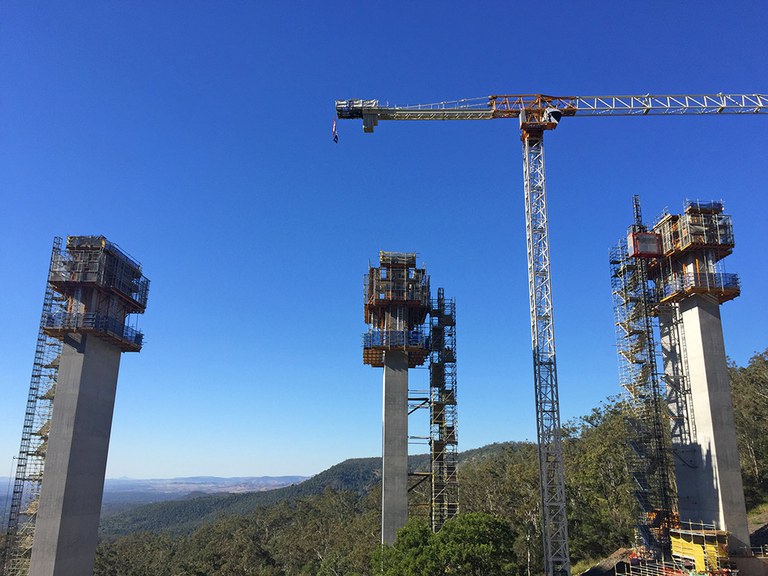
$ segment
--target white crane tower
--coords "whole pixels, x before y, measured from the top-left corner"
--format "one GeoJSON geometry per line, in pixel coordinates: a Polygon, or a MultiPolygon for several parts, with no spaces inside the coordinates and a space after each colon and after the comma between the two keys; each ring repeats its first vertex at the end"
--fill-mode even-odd
{"type": "Polygon", "coordinates": [[[546,576],[570,576],[570,571],[556,361],[552,306],[543,140],[544,131],[555,129],[563,117],[578,116],[614,116],[748,114],[768,113],[768,94],[752,94],[605,96],[576,96],[560,97],[535,94],[531,95],[495,95],[489,97],[411,106],[383,106],[376,100],[340,100],[335,102],[338,119],[362,119],[364,132],[371,133],[380,120],[487,120],[501,118],[518,118],[523,146],[523,163],[530,312],[537,422],[544,565],[546,576]]]}

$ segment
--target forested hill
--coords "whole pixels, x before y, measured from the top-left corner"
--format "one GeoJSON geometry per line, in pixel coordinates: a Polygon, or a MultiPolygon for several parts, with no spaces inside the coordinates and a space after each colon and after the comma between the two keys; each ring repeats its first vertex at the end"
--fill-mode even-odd
{"type": "MultiPolygon", "coordinates": [[[[189,533],[205,523],[222,516],[247,515],[258,507],[269,506],[285,500],[320,494],[327,489],[338,491],[347,491],[362,495],[368,492],[379,483],[381,475],[381,457],[372,457],[346,460],[298,484],[267,491],[233,494],[219,494],[138,506],[102,519],[100,532],[102,537],[107,539],[136,532],[167,532],[177,534],[189,533]]],[[[496,443],[460,453],[459,462],[477,461],[497,455],[502,451],[517,444],[513,442],[496,443]]],[[[409,455],[409,470],[415,472],[429,470],[429,454],[409,455]]]]}
{"type": "MultiPolygon", "coordinates": [[[[539,514],[540,506],[539,476],[536,444],[528,442],[495,444],[460,455],[461,512],[434,535],[428,524],[430,492],[427,481],[409,493],[409,521],[393,547],[380,548],[380,458],[347,460],[302,483],[270,492],[206,497],[136,508],[133,512],[105,519],[104,535],[128,534],[103,540],[97,553],[94,576],[170,576],[258,574],[264,576],[408,574],[469,573],[455,569],[459,564],[473,567],[473,574],[527,574],[543,572],[539,514]]],[[[619,399],[607,399],[588,414],[563,424],[563,455],[569,539],[573,573],[578,573],[622,547],[631,546],[638,511],[634,492],[637,486],[627,465],[631,450],[630,408],[619,399]]],[[[734,412],[746,498],[756,545],[764,544],[768,512],[768,353],[756,354],[745,367],[729,366],[734,412]]],[[[427,469],[427,455],[410,458],[413,471],[427,469]]]]}

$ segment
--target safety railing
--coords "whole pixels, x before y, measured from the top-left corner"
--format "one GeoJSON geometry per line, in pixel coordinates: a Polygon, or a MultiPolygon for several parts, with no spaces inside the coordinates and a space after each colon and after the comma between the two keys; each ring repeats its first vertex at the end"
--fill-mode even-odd
{"type": "Polygon", "coordinates": [[[715,291],[730,290],[740,290],[740,284],[738,275],[733,273],[689,273],[670,276],[666,277],[661,288],[662,299],[675,293],[690,291],[696,289],[703,289],[715,291]]]}
{"type": "Polygon", "coordinates": [[[378,348],[429,348],[429,339],[427,335],[419,330],[403,331],[399,331],[372,329],[368,332],[363,334],[363,349],[378,348]]]}
{"type": "Polygon", "coordinates": [[[143,339],[143,333],[122,323],[114,318],[91,313],[82,314],[76,313],[57,312],[46,317],[45,322],[45,328],[53,330],[90,331],[103,333],[128,343],[136,347],[141,347],[143,339]]]}

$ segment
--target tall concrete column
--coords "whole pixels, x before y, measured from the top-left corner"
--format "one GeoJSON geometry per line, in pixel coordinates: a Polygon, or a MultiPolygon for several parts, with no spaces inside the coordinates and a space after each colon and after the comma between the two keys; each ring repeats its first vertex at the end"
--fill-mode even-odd
{"type": "Polygon", "coordinates": [[[64,338],[50,432],[30,569],[29,576],[86,576],[92,574],[93,569],[104,481],[121,350],[92,335],[72,334],[64,338]]]}
{"type": "Polygon", "coordinates": [[[408,434],[408,352],[388,349],[384,354],[383,387],[383,429],[382,440],[383,446],[382,479],[382,543],[388,544],[394,543],[398,529],[405,525],[408,517],[407,498],[408,434]]]}
{"type": "Polygon", "coordinates": [[[681,301],[680,306],[685,336],[692,400],[691,409],[696,428],[696,442],[692,446],[695,467],[678,466],[677,479],[681,520],[710,523],[717,523],[720,528],[730,532],[729,548],[735,550],[749,545],[749,534],[734,421],[719,305],[715,299],[706,295],[695,295],[681,301]]]}

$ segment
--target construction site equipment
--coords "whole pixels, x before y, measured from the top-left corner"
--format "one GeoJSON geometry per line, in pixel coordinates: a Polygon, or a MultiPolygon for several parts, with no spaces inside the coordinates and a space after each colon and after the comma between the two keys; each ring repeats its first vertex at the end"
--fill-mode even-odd
{"type": "Polygon", "coordinates": [[[648,232],[642,220],[639,196],[633,198],[634,222],[630,228],[627,237],[611,250],[610,259],[614,315],[620,371],[620,383],[627,393],[631,435],[630,472],[633,478],[640,512],[636,527],[641,545],[656,560],[668,559],[670,550],[669,529],[675,523],[676,515],[672,466],[669,449],[670,435],[666,417],[666,403],[663,379],[657,368],[657,346],[654,334],[654,318],[657,299],[649,286],[648,259],[661,255],[661,247],[657,235],[648,232]]]}
{"type": "Polygon", "coordinates": [[[379,267],[369,267],[369,271],[364,277],[364,310],[365,322],[370,326],[368,332],[363,335],[363,363],[376,367],[384,367],[384,354],[386,350],[402,350],[408,353],[409,369],[424,364],[429,354],[428,336],[423,327],[429,312],[431,300],[429,278],[425,269],[416,267],[416,253],[381,252],[379,267]]]}
{"type": "Polygon", "coordinates": [[[102,236],[70,236],[67,240],[67,249],[58,253],[54,260],[49,281],[59,293],[77,295],[69,297],[67,309],[47,316],[44,329],[46,334],[61,339],[66,333],[91,333],[125,351],[137,352],[141,350],[143,337],[142,333],[126,322],[131,320],[133,314],[139,314],[145,311],[148,296],[149,280],[142,275],[140,264],[102,236]]]}
{"type": "Polygon", "coordinates": [[[459,486],[457,468],[458,453],[457,412],[456,337],[456,309],[454,300],[445,298],[443,288],[438,288],[437,297],[432,303],[430,314],[430,432],[432,491],[431,502],[431,524],[434,532],[438,532],[445,522],[455,516],[459,509],[459,486]]]}
{"type": "Polygon", "coordinates": [[[380,120],[480,120],[518,118],[523,142],[523,155],[530,308],[539,451],[542,527],[545,572],[548,576],[570,574],[559,405],[552,308],[548,230],[543,142],[543,131],[555,129],[563,117],[578,116],[613,116],[759,114],[768,112],[768,95],[756,94],[599,96],[562,96],[530,95],[493,95],[488,97],[410,106],[384,106],[377,100],[336,100],[336,111],[339,119],[362,119],[364,132],[372,132],[380,120]]]}
{"type": "Polygon", "coordinates": [[[40,322],[23,426],[19,455],[17,459],[11,504],[6,533],[6,549],[0,571],[4,576],[26,576],[28,572],[48,441],[48,437],[62,345],[60,341],[47,334],[45,328],[48,318],[63,311],[64,298],[54,287],[50,280],[55,263],[60,259],[62,240],[59,236],[54,239],[40,322]]]}
{"type": "Polygon", "coordinates": [[[408,516],[408,388],[408,370],[424,363],[430,354],[429,338],[425,323],[431,308],[430,281],[425,269],[416,266],[416,253],[385,252],[381,251],[379,267],[370,266],[364,278],[364,317],[370,328],[363,336],[363,363],[383,368],[382,484],[382,508],[381,540],[383,544],[393,544],[397,531],[406,523],[408,516]]]}
{"type": "Polygon", "coordinates": [[[729,567],[728,535],[726,531],[716,529],[715,525],[707,525],[689,522],[681,524],[677,527],[670,530],[672,560],[683,566],[692,564],[697,573],[714,573],[729,567]]]}
{"type": "Polygon", "coordinates": [[[664,214],[654,226],[654,232],[659,237],[663,257],[658,262],[658,267],[654,271],[661,289],[660,301],[664,303],[678,302],[692,294],[709,294],[722,303],[737,297],[740,293],[738,275],[725,273],[721,265],[721,260],[732,253],[735,244],[731,216],[723,214],[723,202],[708,202],[688,201],[681,215],[664,214]]]}
{"type": "MultiPolygon", "coordinates": [[[[681,525],[710,525],[711,530],[721,529],[726,547],[736,551],[748,546],[749,541],[720,318],[719,305],[739,295],[738,276],[724,273],[721,260],[731,253],[734,246],[731,218],[723,214],[722,202],[687,202],[683,214],[664,213],[650,231],[643,225],[638,198],[634,198],[634,222],[627,235],[610,253],[621,384],[629,393],[634,456],[631,466],[642,514],[637,528],[642,544],[653,559],[667,561],[679,554],[682,534],[711,537],[710,533],[680,530],[681,525]],[[656,361],[660,349],[653,333],[657,326],[660,339],[661,363],[656,361]],[[694,347],[693,356],[688,358],[688,346],[694,347]],[[673,463],[676,484],[671,483],[673,463]]],[[[708,561],[706,571],[721,569],[716,564],[708,561]]]]}

